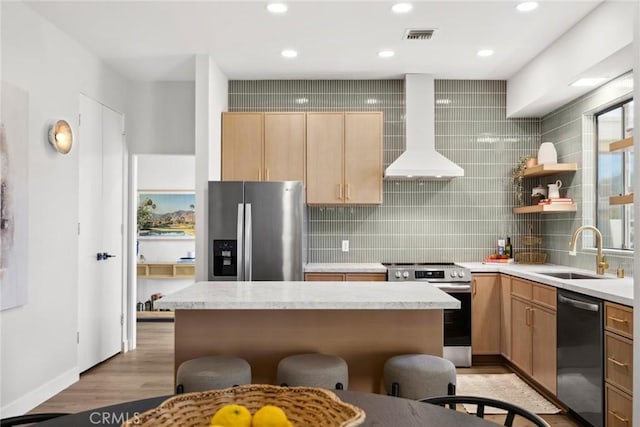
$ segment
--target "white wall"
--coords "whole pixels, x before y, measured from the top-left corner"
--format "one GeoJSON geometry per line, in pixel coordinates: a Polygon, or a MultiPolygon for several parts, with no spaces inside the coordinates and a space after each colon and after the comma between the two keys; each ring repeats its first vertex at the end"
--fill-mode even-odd
{"type": "Polygon", "coordinates": [[[21,2],[0,2],[1,14],[2,79],[29,93],[29,139],[23,143],[28,144],[28,205],[28,243],[28,302],[25,306],[1,312],[0,413],[3,417],[25,412],[68,386],[78,379],[76,334],[77,328],[77,284],[78,160],[78,149],[65,156],[56,153],[49,145],[45,137],[48,124],[54,119],[65,119],[77,127],[80,92],[116,110],[124,112],[128,83],[75,41],[47,22],[21,2]]]}
{"type": "Polygon", "coordinates": [[[623,2],[616,1],[603,3],[512,76],[507,83],[507,117],[540,117],[591,89],[576,88],[568,86],[584,73],[592,71],[605,74],[612,78],[629,70],[632,66],[633,18],[634,2],[623,2]]]}
{"type": "MultiPolygon", "coordinates": [[[[640,100],[640,3],[636,2],[634,17],[634,96],[635,103],[634,118],[634,152],[640,152],[640,108],[638,108],[638,100],[640,100]]],[[[637,367],[640,366],[640,337],[638,331],[640,331],[640,316],[637,315],[640,304],[640,256],[635,255],[634,258],[634,270],[635,272],[633,285],[634,289],[634,309],[636,313],[633,322],[633,330],[635,331],[633,343],[633,365],[637,367]]],[[[633,426],[640,425],[640,369],[633,369],[633,426]]],[[[640,188],[640,175],[636,172],[640,170],[640,156],[634,155],[635,167],[635,177],[634,188],[640,188]]],[[[634,197],[634,218],[640,218],[640,197],[634,197]]],[[[640,233],[634,232],[634,245],[635,251],[640,251],[640,233]]]]}
{"type": "Polygon", "coordinates": [[[138,154],[195,154],[195,86],[193,82],[135,82],[130,93],[129,110],[136,120],[129,122],[127,139],[129,143],[130,152],[138,154]]]}
{"type": "Polygon", "coordinates": [[[196,280],[207,280],[207,266],[206,259],[208,226],[207,221],[208,204],[207,189],[209,180],[220,180],[221,174],[221,113],[228,110],[228,79],[217,66],[211,57],[206,55],[197,55],[196,60],[196,152],[196,236],[196,252],[202,255],[197,257],[196,268],[196,280]]]}

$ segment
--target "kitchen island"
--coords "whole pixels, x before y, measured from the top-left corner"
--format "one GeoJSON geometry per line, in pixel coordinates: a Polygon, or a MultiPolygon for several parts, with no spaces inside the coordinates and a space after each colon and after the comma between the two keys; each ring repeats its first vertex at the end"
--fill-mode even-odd
{"type": "Polygon", "coordinates": [[[346,360],[349,366],[349,389],[373,392],[382,391],[382,371],[385,360],[394,355],[408,353],[424,353],[442,356],[443,342],[443,309],[459,308],[459,301],[429,284],[419,283],[356,282],[200,282],[154,302],[157,308],[175,309],[175,369],[185,360],[197,357],[217,354],[234,355],[245,359],[251,364],[253,383],[275,383],[277,363],[280,359],[292,354],[315,352],[338,355],[346,360]]]}

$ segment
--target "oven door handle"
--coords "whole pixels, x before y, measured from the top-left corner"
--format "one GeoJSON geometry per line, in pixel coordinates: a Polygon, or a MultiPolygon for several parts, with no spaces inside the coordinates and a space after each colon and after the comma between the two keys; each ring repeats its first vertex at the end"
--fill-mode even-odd
{"type": "Polygon", "coordinates": [[[452,283],[432,283],[435,287],[443,291],[447,292],[451,292],[470,293],[471,291],[471,284],[469,283],[460,284],[452,283]]]}

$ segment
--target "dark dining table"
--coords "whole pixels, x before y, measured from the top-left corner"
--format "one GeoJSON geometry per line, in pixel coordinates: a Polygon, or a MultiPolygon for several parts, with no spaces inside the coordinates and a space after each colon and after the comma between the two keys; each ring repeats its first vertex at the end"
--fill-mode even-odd
{"type": "MultiPolygon", "coordinates": [[[[496,425],[475,416],[434,405],[407,399],[371,393],[341,390],[332,390],[343,401],[356,405],[365,411],[366,418],[362,426],[417,427],[458,427],[462,426],[475,427],[488,427],[496,425]]],[[[128,419],[136,415],[159,405],[164,401],[173,396],[161,396],[152,398],[126,402],[118,404],[94,409],[49,420],[38,424],[38,426],[55,427],[72,427],[119,426],[128,419]]]]}

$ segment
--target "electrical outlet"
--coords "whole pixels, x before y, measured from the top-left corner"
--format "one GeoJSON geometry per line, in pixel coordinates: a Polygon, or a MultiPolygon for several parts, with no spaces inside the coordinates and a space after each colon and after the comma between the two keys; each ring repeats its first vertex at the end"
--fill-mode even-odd
{"type": "Polygon", "coordinates": [[[342,251],[345,252],[349,252],[349,241],[347,240],[342,240],[342,251]]]}

